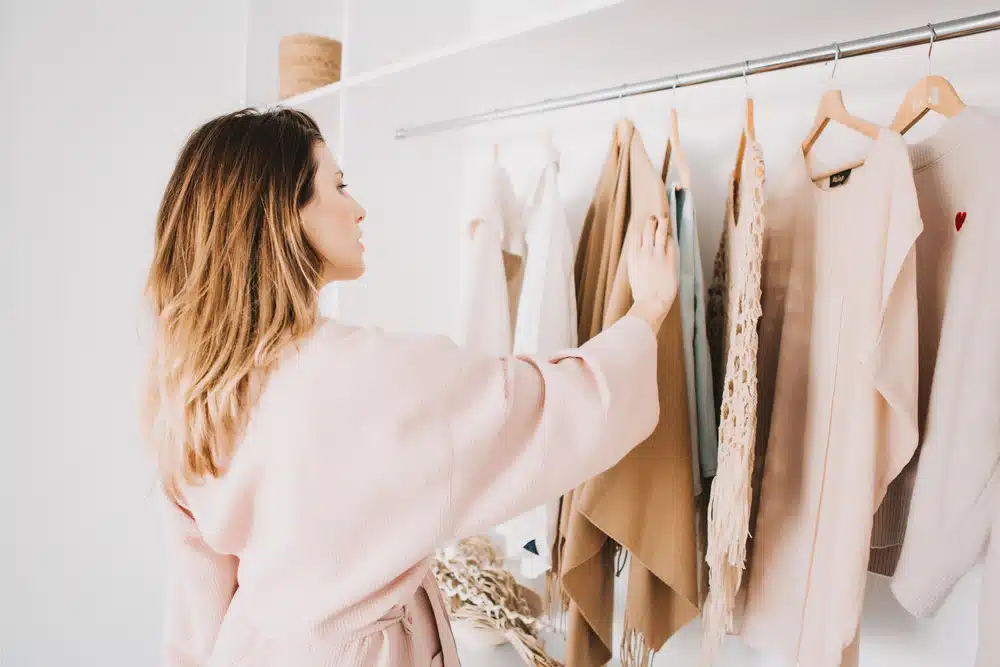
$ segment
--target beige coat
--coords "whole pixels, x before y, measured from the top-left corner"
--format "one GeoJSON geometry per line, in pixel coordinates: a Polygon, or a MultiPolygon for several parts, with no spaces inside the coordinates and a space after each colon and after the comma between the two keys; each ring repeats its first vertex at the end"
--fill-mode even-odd
{"type": "MultiPolygon", "coordinates": [[[[646,664],[650,653],[661,648],[668,638],[697,615],[699,606],[695,530],[695,508],[680,308],[675,303],[660,332],[658,351],[658,376],[661,419],[651,437],[615,467],[582,485],[563,501],[560,524],[562,586],[570,601],[567,661],[573,667],[604,665],[612,656],[613,595],[616,551],[619,545],[631,555],[622,660],[625,666],[646,664]]],[[[632,304],[626,269],[621,253],[625,238],[651,216],[668,217],[668,203],[661,176],[652,164],[633,125],[623,120],[617,128],[584,228],[576,266],[581,342],[612,326],[632,304]]]]}

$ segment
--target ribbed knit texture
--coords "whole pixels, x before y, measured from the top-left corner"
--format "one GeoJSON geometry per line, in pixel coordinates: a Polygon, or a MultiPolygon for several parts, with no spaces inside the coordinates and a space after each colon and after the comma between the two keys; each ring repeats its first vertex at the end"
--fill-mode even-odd
{"type": "Polygon", "coordinates": [[[982,596],[978,667],[996,667],[1000,659],[1000,572],[999,539],[989,537],[1000,513],[1000,419],[997,412],[1000,393],[1000,261],[1000,189],[997,184],[996,158],[1000,151],[1000,119],[981,109],[969,108],[948,122],[929,140],[911,148],[917,190],[925,230],[918,242],[919,289],[921,328],[921,401],[924,426],[919,462],[898,480],[896,492],[882,504],[896,512],[898,523],[889,524],[884,544],[905,534],[892,588],[898,600],[913,614],[924,616],[934,613],[957,582],[987,550],[987,569],[982,596]],[[899,520],[908,503],[908,520],[899,520]],[[906,492],[912,486],[912,501],[906,492]]]}
{"type": "Polygon", "coordinates": [[[182,490],[180,502],[167,501],[172,562],[167,615],[167,665],[171,667],[458,667],[457,653],[439,590],[429,571],[429,554],[452,538],[478,534],[614,465],[653,430],[658,418],[656,340],[646,322],[627,316],[582,347],[547,358],[502,358],[462,351],[445,337],[396,335],[326,323],[298,349],[290,349],[272,373],[225,475],[182,490]]]}

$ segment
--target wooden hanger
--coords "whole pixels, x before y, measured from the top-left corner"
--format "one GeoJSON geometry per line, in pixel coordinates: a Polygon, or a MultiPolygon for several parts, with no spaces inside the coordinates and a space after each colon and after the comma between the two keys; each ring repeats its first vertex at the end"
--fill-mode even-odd
{"type": "Polygon", "coordinates": [[[934,111],[948,119],[956,116],[965,109],[965,105],[949,81],[942,77],[930,74],[933,46],[937,36],[933,24],[927,24],[931,34],[928,52],[928,74],[914,85],[907,93],[891,125],[891,130],[903,135],[930,111],[934,111]]]}
{"type": "Polygon", "coordinates": [[[746,100],[745,113],[744,131],[748,139],[755,141],[756,139],[755,134],[754,111],[754,100],[748,97],[746,100]]]}
{"type": "Polygon", "coordinates": [[[743,74],[746,95],[745,104],[744,123],[740,138],[735,165],[735,174],[736,182],[738,183],[742,164],[748,141],[756,141],[755,135],[754,112],[754,102],[750,95],[749,86],[747,75],[749,67],[749,61],[745,61],[744,65],[743,74]]]}
{"type": "Polygon", "coordinates": [[[666,184],[673,150],[677,151],[677,167],[680,179],[680,188],[691,189],[691,171],[680,144],[678,118],[676,107],[676,94],[678,82],[676,77],[673,84],[673,103],[669,113],[670,123],[670,131],[667,140],[661,174],[661,180],[666,184]]]}
{"type": "Polygon", "coordinates": [[[953,118],[965,109],[965,105],[954,88],[948,80],[943,77],[935,75],[931,75],[923,78],[914,85],[907,93],[894,118],[890,127],[895,133],[904,134],[929,112],[933,111],[947,118],[953,118]]]}
{"type": "Polygon", "coordinates": [[[831,120],[844,126],[861,133],[872,139],[877,138],[880,131],[879,127],[873,123],[850,114],[845,107],[841,91],[836,89],[827,91],[821,98],[814,123],[812,129],[802,144],[803,156],[808,154],[831,120]]]}
{"type": "Polygon", "coordinates": [[[670,117],[671,129],[668,137],[661,175],[661,179],[666,183],[672,155],[676,151],[676,164],[679,177],[679,184],[681,188],[691,190],[691,171],[680,144],[677,112],[675,108],[671,108],[670,113],[670,117]]]}
{"type": "MultiPolygon", "coordinates": [[[[809,134],[802,144],[803,156],[807,156],[814,145],[831,120],[866,135],[873,140],[878,137],[879,127],[870,122],[852,115],[847,110],[840,90],[831,88],[821,98],[813,125],[809,134]]],[[[834,46],[836,50],[831,77],[831,81],[835,80],[836,71],[841,53],[840,45],[836,42],[834,46]]]]}
{"type": "Polygon", "coordinates": [[[745,155],[747,145],[749,141],[756,141],[755,135],[754,116],[754,102],[749,96],[746,100],[745,109],[744,126],[741,135],[736,160],[735,168],[738,181],[742,163],[745,155]]]}
{"type": "MultiPolygon", "coordinates": [[[[841,91],[836,89],[825,92],[821,99],[812,129],[802,144],[803,156],[807,156],[831,120],[862,134],[873,140],[879,136],[880,128],[872,122],[856,117],[849,113],[845,107],[841,91]]],[[[864,164],[864,159],[812,177],[814,182],[822,181],[832,175],[843,171],[856,169],[864,164]]]]}
{"type": "Polygon", "coordinates": [[[615,129],[617,141],[622,144],[623,144],[630,140],[631,136],[632,122],[626,118],[621,118],[616,123],[615,129]]]}

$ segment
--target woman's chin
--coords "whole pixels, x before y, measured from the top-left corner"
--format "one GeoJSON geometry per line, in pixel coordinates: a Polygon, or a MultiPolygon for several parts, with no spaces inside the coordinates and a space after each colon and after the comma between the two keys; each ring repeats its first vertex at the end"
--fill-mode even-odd
{"type": "Polygon", "coordinates": [[[356,262],[353,262],[349,265],[342,264],[335,267],[329,267],[325,273],[325,283],[352,281],[356,280],[362,277],[366,271],[366,266],[363,258],[359,257],[356,262]]]}

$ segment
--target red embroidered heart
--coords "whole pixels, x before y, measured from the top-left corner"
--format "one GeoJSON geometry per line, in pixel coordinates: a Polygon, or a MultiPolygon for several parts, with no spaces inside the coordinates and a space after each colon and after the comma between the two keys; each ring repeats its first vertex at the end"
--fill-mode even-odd
{"type": "Polygon", "coordinates": [[[956,214],[955,223],[956,231],[961,231],[962,228],[966,220],[966,215],[967,215],[965,211],[961,211],[956,214]]]}

